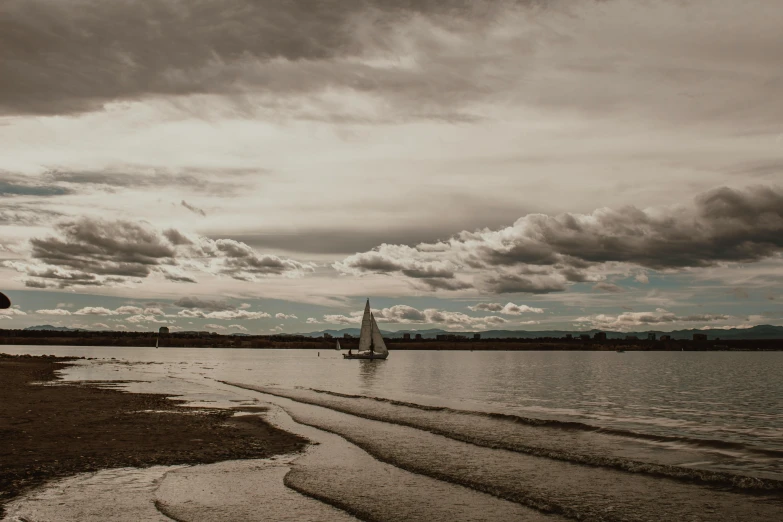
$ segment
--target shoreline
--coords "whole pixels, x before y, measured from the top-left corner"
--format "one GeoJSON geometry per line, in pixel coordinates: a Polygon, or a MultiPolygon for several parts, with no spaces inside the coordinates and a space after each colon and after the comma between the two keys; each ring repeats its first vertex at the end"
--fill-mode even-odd
{"type": "Polygon", "coordinates": [[[159,465],[207,464],[230,460],[257,459],[301,451],[308,443],[306,439],[271,426],[257,415],[233,417],[237,411],[186,407],[180,401],[156,394],[138,394],[81,383],[70,383],[57,386],[37,384],[55,382],[60,379],[55,372],[70,365],[78,357],[32,356],[13,356],[0,353],[0,438],[5,442],[0,448],[0,519],[4,516],[6,503],[21,494],[52,480],[105,469],[128,467],[142,468],[159,465]]]}

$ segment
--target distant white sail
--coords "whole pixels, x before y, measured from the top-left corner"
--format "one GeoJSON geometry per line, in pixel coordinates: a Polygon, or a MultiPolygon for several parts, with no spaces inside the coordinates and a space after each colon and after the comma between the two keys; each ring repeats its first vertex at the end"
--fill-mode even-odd
{"type": "Polygon", "coordinates": [[[388,354],[388,350],[386,346],[379,328],[375,320],[373,315],[371,314],[372,337],[373,353],[377,355],[384,355],[388,354]]]}
{"type": "Polygon", "coordinates": [[[368,351],[370,347],[372,338],[372,323],[369,299],[367,300],[362,320],[358,350],[360,352],[368,351]]]}
{"type": "Polygon", "coordinates": [[[341,346],[340,345],[339,340],[336,341],[336,346],[335,350],[339,351],[341,350],[341,346]]]}

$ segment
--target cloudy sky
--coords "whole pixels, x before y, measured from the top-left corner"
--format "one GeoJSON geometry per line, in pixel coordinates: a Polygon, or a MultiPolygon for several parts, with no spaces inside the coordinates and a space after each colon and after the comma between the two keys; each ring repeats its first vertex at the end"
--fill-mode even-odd
{"type": "Polygon", "coordinates": [[[44,324],[147,331],[166,324],[174,329],[261,333],[310,331],[355,324],[368,296],[383,329],[671,329],[783,324],[783,4],[770,1],[531,0],[484,2],[461,0],[365,0],[262,2],[247,0],[4,0],[0,5],[0,282],[16,306],[0,314],[2,329],[44,324]]]}

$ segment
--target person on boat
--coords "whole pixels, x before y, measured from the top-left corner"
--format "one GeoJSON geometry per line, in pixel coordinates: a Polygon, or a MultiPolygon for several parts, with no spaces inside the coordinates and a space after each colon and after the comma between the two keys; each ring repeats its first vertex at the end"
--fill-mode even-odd
{"type": "Polygon", "coordinates": [[[348,354],[350,356],[352,355],[352,351],[353,350],[349,349],[348,354]]]}

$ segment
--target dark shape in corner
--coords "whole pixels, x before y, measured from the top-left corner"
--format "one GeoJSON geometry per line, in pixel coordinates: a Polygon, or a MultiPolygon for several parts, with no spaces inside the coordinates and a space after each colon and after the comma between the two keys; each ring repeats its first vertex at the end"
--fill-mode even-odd
{"type": "Polygon", "coordinates": [[[6,309],[11,307],[11,302],[9,298],[4,294],[0,291],[0,309],[6,309]]]}

